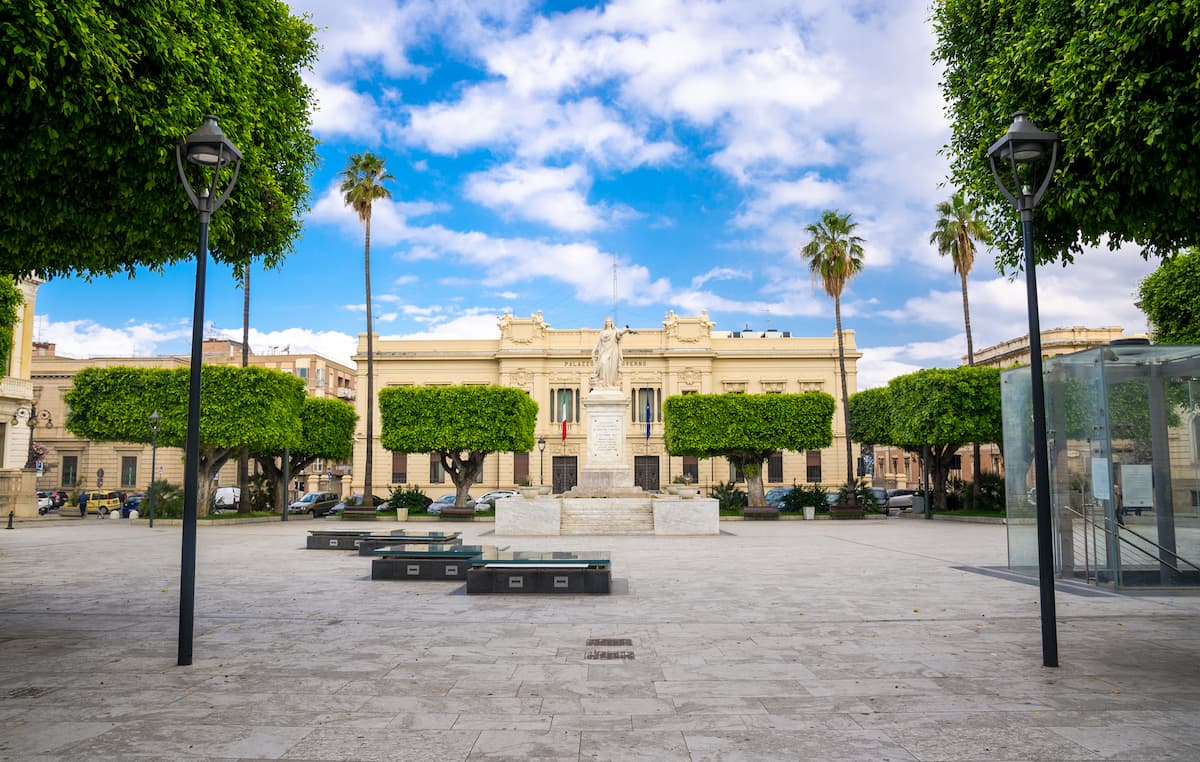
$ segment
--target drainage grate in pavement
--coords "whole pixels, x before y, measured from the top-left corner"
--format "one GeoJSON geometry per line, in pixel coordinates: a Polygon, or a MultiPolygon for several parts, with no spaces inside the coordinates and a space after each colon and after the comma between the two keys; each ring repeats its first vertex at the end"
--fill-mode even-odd
{"type": "Polygon", "coordinates": [[[10,690],[6,695],[5,698],[37,698],[45,695],[51,692],[54,688],[42,687],[27,687],[10,690]]]}
{"type": "Polygon", "coordinates": [[[590,647],[597,646],[632,646],[632,639],[626,638],[589,638],[585,644],[590,647]]]}
{"type": "Polygon", "coordinates": [[[635,660],[634,651],[590,651],[585,655],[585,660],[598,660],[602,661],[613,660],[635,660]]]}

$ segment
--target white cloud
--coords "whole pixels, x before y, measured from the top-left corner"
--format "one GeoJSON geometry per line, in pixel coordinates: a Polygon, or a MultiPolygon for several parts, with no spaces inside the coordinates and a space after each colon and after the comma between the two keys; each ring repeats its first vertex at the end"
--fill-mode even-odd
{"type": "MultiPolygon", "coordinates": [[[[290,354],[319,354],[325,357],[353,368],[354,364],[351,359],[357,348],[358,337],[336,331],[317,331],[296,327],[272,331],[262,331],[252,328],[249,332],[249,343],[252,351],[257,354],[269,354],[282,352],[286,349],[290,354]]],[[[236,341],[241,341],[242,329],[238,328],[214,329],[215,334],[236,341]]]]}
{"type": "Polygon", "coordinates": [[[477,203],[530,220],[546,223],[557,229],[572,232],[585,232],[604,226],[603,210],[588,205],[586,199],[590,178],[583,166],[573,165],[559,168],[549,167],[529,167],[507,164],[491,170],[470,175],[466,179],[466,196],[477,203]]]}
{"type": "Polygon", "coordinates": [[[190,346],[191,326],[182,324],[168,326],[152,323],[131,323],[118,328],[111,328],[89,320],[79,320],[55,322],[49,314],[39,314],[37,318],[38,340],[55,344],[57,354],[68,357],[80,358],[103,357],[142,357],[173,353],[169,347],[185,340],[184,351],[190,346]]]}
{"type": "Polygon", "coordinates": [[[713,280],[748,280],[752,278],[752,274],[749,272],[726,267],[711,268],[708,272],[693,277],[691,283],[692,289],[698,289],[707,282],[713,280]]]}
{"type": "Polygon", "coordinates": [[[439,322],[432,324],[427,330],[423,331],[385,337],[396,339],[498,339],[500,334],[498,324],[498,315],[490,311],[482,310],[469,310],[467,313],[453,318],[446,318],[439,322]]]}

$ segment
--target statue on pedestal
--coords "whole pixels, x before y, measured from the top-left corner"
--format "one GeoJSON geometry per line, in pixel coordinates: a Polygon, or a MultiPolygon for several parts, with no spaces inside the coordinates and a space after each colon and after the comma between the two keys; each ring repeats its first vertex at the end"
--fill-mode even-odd
{"type": "Polygon", "coordinates": [[[620,388],[619,375],[621,360],[620,339],[627,333],[633,332],[627,327],[619,330],[615,328],[611,317],[605,319],[605,326],[600,332],[592,352],[592,357],[594,368],[591,380],[591,388],[620,388]]]}

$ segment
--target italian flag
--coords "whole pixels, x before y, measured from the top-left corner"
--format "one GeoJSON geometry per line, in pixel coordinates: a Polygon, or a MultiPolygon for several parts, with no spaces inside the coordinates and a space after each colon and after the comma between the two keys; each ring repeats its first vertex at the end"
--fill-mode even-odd
{"type": "Polygon", "coordinates": [[[561,417],[562,423],[562,440],[565,441],[567,434],[567,430],[568,426],[567,422],[568,408],[565,396],[562,402],[562,413],[561,417]]]}

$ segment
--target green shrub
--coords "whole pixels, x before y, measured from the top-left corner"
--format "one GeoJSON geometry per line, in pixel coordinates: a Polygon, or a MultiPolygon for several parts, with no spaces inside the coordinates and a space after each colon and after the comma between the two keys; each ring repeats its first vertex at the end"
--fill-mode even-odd
{"type": "Polygon", "coordinates": [[[740,512],[747,506],[747,495],[732,483],[720,482],[710,488],[709,497],[717,499],[719,503],[719,510],[726,512],[740,512]]]}
{"type": "Polygon", "coordinates": [[[884,508],[883,504],[869,488],[864,478],[860,478],[852,484],[845,484],[840,487],[837,494],[837,504],[849,504],[851,494],[853,494],[857,505],[865,511],[882,512],[884,508]]]}
{"type": "Polygon", "coordinates": [[[826,490],[817,485],[805,485],[795,487],[784,496],[782,510],[786,512],[802,512],[804,507],[811,506],[818,512],[828,512],[828,502],[826,490]]]}
{"type": "Polygon", "coordinates": [[[249,509],[253,512],[276,512],[274,497],[275,493],[275,485],[262,474],[256,474],[249,478],[248,488],[250,501],[249,509]]]}
{"type": "MultiPolygon", "coordinates": [[[[159,518],[183,518],[184,495],[182,486],[169,483],[165,480],[155,480],[152,485],[154,504],[154,517],[159,518]]],[[[148,491],[145,499],[146,503],[145,507],[139,510],[145,511],[148,517],[150,495],[148,491]]]]}
{"type": "Polygon", "coordinates": [[[1005,508],[1005,496],[1004,477],[997,474],[984,472],[978,475],[979,495],[979,505],[974,504],[973,483],[957,479],[952,480],[948,483],[947,510],[966,509],[970,510],[1004,512],[1005,508]]]}
{"type": "Polygon", "coordinates": [[[432,503],[432,499],[427,496],[415,485],[392,488],[386,505],[388,511],[397,512],[402,509],[407,510],[410,514],[424,512],[428,506],[432,503]]]}

